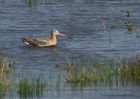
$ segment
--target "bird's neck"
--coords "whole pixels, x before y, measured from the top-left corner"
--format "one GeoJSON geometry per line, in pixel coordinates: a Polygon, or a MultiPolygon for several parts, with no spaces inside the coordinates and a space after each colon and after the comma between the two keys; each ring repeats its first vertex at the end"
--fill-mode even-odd
{"type": "Polygon", "coordinates": [[[56,44],[57,42],[56,35],[51,35],[51,38],[50,38],[53,43],[56,44]]]}

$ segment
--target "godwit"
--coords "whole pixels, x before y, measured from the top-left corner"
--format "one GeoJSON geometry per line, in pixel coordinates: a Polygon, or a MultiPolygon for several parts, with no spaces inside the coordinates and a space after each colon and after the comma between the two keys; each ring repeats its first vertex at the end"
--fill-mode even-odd
{"type": "Polygon", "coordinates": [[[56,36],[58,35],[65,36],[65,35],[61,33],[57,30],[53,30],[52,32],[51,30],[51,34],[50,38],[46,39],[38,38],[33,38],[29,37],[23,38],[23,43],[27,44],[25,45],[35,46],[42,47],[55,46],[57,44],[57,40],[56,36]]]}

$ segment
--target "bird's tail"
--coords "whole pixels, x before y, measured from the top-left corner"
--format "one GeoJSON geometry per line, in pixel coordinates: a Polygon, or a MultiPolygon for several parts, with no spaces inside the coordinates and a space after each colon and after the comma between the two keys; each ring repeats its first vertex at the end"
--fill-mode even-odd
{"type": "Polygon", "coordinates": [[[25,42],[31,41],[30,40],[30,38],[22,37],[22,41],[25,42]]]}
{"type": "Polygon", "coordinates": [[[22,37],[22,41],[25,42],[27,39],[28,38],[22,37]]]}
{"type": "Polygon", "coordinates": [[[29,45],[36,46],[36,43],[33,41],[35,40],[29,37],[25,37],[27,38],[23,37],[22,39],[23,43],[26,43],[24,44],[29,45]]]}
{"type": "Polygon", "coordinates": [[[28,38],[22,37],[23,44],[24,42],[26,45],[30,45],[29,40],[28,38]]]}

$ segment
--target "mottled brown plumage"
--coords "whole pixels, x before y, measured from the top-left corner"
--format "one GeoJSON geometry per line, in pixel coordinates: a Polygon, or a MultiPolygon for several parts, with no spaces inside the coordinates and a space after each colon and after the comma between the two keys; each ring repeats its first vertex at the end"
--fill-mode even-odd
{"type": "Polygon", "coordinates": [[[36,46],[41,47],[54,46],[57,44],[57,40],[56,36],[58,35],[65,36],[65,35],[61,33],[56,30],[53,30],[51,33],[51,37],[48,39],[37,38],[33,38],[29,37],[23,38],[23,43],[27,44],[25,45],[36,46]]]}

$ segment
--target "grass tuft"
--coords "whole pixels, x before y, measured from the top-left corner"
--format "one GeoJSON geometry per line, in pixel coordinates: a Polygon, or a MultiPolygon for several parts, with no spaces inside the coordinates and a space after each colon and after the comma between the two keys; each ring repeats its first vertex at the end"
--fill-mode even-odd
{"type": "Polygon", "coordinates": [[[23,78],[19,81],[18,88],[18,93],[20,96],[21,97],[29,97],[38,96],[36,97],[41,96],[43,95],[43,93],[45,86],[45,81],[42,79],[39,78],[35,79],[23,78]]]}
{"type": "Polygon", "coordinates": [[[43,3],[47,4],[47,0],[24,0],[24,2],[28,7],[33,8],[31,7],[36,7],[38,4],[43,3]]]}
{"type": "MultiPolygon", "coordinates": [[[[67,71],[68,75],[66,79],[67,82],[72,83],[78,83],[93,82],[95,83],[100,82],[105,82],[109,79],[111,79],[114,73],[114,71],[111,65],[107,65],[102,63],[98,61],[93,61],[95,62],[91,61],[93,62],[87,64],[88,65],[78,65],[71,63],[73,64],[68,64],[67,67],[67,71]]],[[[87,63],[80,63],[82,64],[86,64],[87,63]]]]}
{"type": "Polygon", "coordinates": [[[120,76],[121,80],[127,80],[131,81],[138,82],[140,83],[140,56],[138,56],[128,59],[123,60],[122,63],[120,70],[120,76]]]}
{"type": "Polygon", "coordinates": [[[80,64],[75,63],[77,62],[72,62],[67,65],[67,71],[65,75],[66,81],[68,83],[72,83],[83,84],[87,83],[102,84],[106,84],[110,82],[111,83],[117,84],[117,82],[129,82],[140,83],[140,56],[134,56],[136,57],[126,58],[128,59],[123,59],[121,63],[116,66],[115,64],[111,65],[106,64],[100,61],[91,61],[90,63],[86,62],[88,63],[81,62],[80,64]],[[120,79],[116,79],[116,77],[118,78],[120,79]]]}
{"type": "Polygon", "coordinates": [[[13,65],[9,60],[9,59],[6,54],[2,51],[0,49],[0,97],[4,97],[6,93],[10,86],[12,78],[12,73],[13,73],[12,69],[12,65],[13,65]]]}

